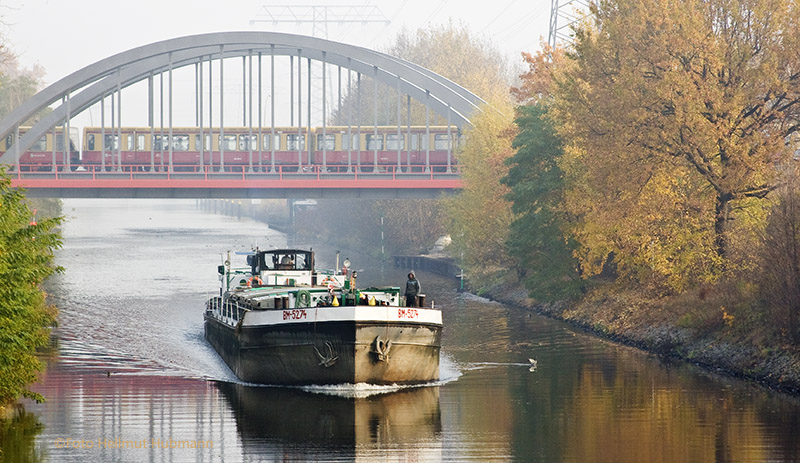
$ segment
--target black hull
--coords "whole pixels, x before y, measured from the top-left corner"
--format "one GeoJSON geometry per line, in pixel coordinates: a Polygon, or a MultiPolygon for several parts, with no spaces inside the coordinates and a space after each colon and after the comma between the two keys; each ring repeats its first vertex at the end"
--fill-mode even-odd
{"type": "Polygon", "coordinates": [[[441,326],[421,323],[370,321],[334,321],[233,327],[207,315],[205,319],[205,337],[236,375],[245,382],[279,385],[294,385],[358,383],[381,384],[417,384],[439,380],[439,357],[441,341],[441,326]]]}

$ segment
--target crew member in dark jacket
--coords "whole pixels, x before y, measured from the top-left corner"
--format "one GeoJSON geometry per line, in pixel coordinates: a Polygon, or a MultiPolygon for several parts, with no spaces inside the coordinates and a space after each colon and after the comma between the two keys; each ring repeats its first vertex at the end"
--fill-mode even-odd
{"type": "Polygon", "coordinates": [[[417,296],[420,291],[420,286],[419,282],[415,277],[414,271],[410,271],[408,275],[408,280],[406,284],[405,294],[406,302],[406,307],[417,307],[417,296]]]}

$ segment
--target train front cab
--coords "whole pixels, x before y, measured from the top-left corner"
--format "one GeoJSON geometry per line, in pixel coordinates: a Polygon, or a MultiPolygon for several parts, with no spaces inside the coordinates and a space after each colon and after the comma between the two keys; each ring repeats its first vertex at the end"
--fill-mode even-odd
{"type": "MultiPolygon", "coordinates": [[[[80,155],[77,149],[78,143],[78,132],[76,128],[70,128],[69,158],[65,157],[64,148],[64,132],[62,128],[57,128],[55,134],[55,142],[52,130],[41,137],[24,152],[20,153],[19,160],[19,167],[22,172],[33,171],[53,171],[55,166],[59,172],[69,168],[74,171],[80,164],[80,155]]],[[[4,154],[14,143],[16,134],[12,133],[0,141],[0,155],[4,154]]],[[[19,132],[20,138],[26,133],[29,127],[20,127],[19,132]]]]}

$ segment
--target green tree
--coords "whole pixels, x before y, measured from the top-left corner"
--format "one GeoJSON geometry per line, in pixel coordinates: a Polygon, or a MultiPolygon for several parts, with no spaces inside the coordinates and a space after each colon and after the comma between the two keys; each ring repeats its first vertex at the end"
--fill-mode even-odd
{"type": "Polygon", "coordinates": [[[574,50],[556,73],[553,113],[560,135],[569,142],[561,165],[570,185],[565,204],[578,219],[573,231],[580,245],[578,254],[586,274],[596,273],[611,254],[625,273],[641,279],[654,276],[677,289],[715,278],[735,260],[734,245],[751,246],[756,232],[762,227],[767,194],[778,186],[776,163],[790,155],[784,139],[797,131],[800,118],[800,34],[796,25],[798,6],[795,0],[606,0],[592,8],[592,22],[577,28],[574,50]]]}
{"type": "Polygon", "coordinates": [[[11,187],[11,183],[4,170],[0,170],[0,407],[22,396],[42,400],[40,395],[26,388],[36,380],[41,363],[36,356],[37,349],[49,343],[49,328],[55,320],[56,310],[46,302],[46,295],[41,287],[43,281],[59,268],[53,265],[54,250],[61,246],[60,235],[52,230],[61,223],[61,218],[53,218],[32,222],[32,212],[24,203],[24,195],[19,189],[11,187]]]}
{"type": "Polygon", "coordinates": [[[562,143],[555,133],[551,123],[546,117],[546,109],[541,103],[518,107],[515,123],[520,128],[512,146],[517,152],[505,162],[510,167],[508,173],[500,182],[511,188],[506,198],[513,203],[512,210],[516,216],[510,227],[508,238],[508,253],[519,261],[520,270],[532,297],[538,301],[549,302],[574,298],[580,295],[584,283],[578,271],[578,263],[572,254],[576,245],[565,232],[567,219],[562,207],[564,185],[562,173],[556,161],[562,152],[562,143]]]}

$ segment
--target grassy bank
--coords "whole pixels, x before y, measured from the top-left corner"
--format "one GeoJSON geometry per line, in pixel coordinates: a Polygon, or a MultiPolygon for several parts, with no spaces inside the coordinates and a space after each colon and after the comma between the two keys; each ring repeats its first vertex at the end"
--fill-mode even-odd
{"type": "Polygon", "coordinates": [[[645,288],[633,288],[610,284],[592,290],[580,301],[573,304],[538,305],[528,298],[526,289],[515,286],[499,286],[487,291],[484,295],[498,301],[532,310],[540,314],[567,322],[603,338],[630,345],[661,356],[687,361],[712,371],[756,382],[773,389],[800,395],[800,348],[781,337],[781,327],[769,324],[742,294],[742,289],[722,286],[705,288],[678,296],[661,296],[650,292],[645,288]]]}

